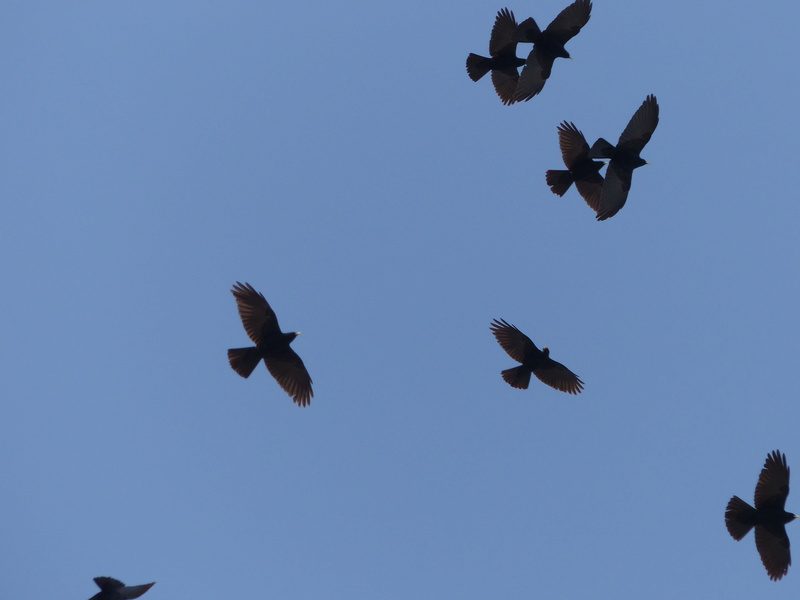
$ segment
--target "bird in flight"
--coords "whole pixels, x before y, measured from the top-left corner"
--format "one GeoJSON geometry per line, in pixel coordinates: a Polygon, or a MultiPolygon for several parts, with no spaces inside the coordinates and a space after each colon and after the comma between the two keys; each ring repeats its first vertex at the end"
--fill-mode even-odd
{"type": "Polygon", "coordinates": [[[525,64],[525,59],[516,56],[517,36],[517,25],[513,12],[505,8],[498,12],[490,37],[489,48],[490,57],[484,57],[473,53],[469,54],[466,63],[466,67],[469,77],[474,81],[480,80],[487,72],[491,71],[491,76],[494,87],[503,104],[508,105],[514,102],[514,96],[519,78],[518,67],[525,64]]]}
{"type": "Polygon", "coordinates": [[[540,351],[529,338],[514,326],[501,319],[494,319],[490,325],[490,329],[500,345],[508,354],[511,358],[523,364],[517,367],[505,370],[501,372],[503,379],[514,388],[527,389],[530,381],[531,373],[544,383],[558,390],[572,394],[579,394],[583,388],[583,382],[565,366],[549,358],[549,350],[546,346],[540,351]]]}
{"type": "Polygon", "coordinates": [[[658,124],[659,118],[659,107],[655,96],[650,94],[634,114],[621,135],[616,146],[600,137],[590,148],[589,158],[610,158],[606,174],[596,219],[605,220],[613,216],[624,206],[631,186],[633,170],[646,164],[645,160],[640,157],[640,153],[651,137],[658,124]]]}
{"type": "Polygon", "coordinates": [[[755,508],[737,496],[733,496],[727,505],[725,513],[725,523],[729,533],[737,541],[742,539],[751,529],[755,527],[755,543],[763,564],[771,580],[777,581],[787,574],[791,562],[789,540],[784,525],[799,516],[785,511],[784,507],[789,491],[789,469],[785,455],[776,450],[768,455],[756,485],[754,499],[755,508]]]}
{"type": "Polygon", "coordinates": [[[546,170],[546,181],[553,193],[562,197],[574,182],[577,190],[591,208],[596,212],[599,208],[603,183],[603,177],[598,173],[605,163],[601,161],[593,161],[589,156],[589,146],[584,136],[573,123],[564,121],[558,127],[559,144],[563,160],[568,170],[546,170]]]}
{"type": "Polygon", "coordinates": [[[541,91],[550,75],[555,58],[571,58],[564,45],[581,31],[591,17],[592,0],[576,0],[561,11],[553,21],[542,32],[534,19],[530,17],[519,24],[517,35],[520,42],[532,42],[534,45],[526,60],[525,65],[520,75],[514,97],[516,101],[528,101],[541,91]]]}
{"type": "Polygon", "coordinates": [[[93,579],[101,591],[94,595],[90,600],[128,600],[138,598],[150,589],[156,582],[133,586],[126,586],[120,581],[110,577],[101,576],[93,579]]]}
{"type": "Polygon", "coordinates": [[[240,375],[245,378],[249,377],[262,358],[269,372],[299,407],[308,405],[313,394],[311,378],[301,358],[290,348],[290,344],[300,332],[282,333],[276,315],[262,294],[256,291],[250,284],[237,282],[231,290],[236,300],[238,311],[247,335],[256,345],[252,347],[228,349],[228,357],[231,367],[240,375]]]}

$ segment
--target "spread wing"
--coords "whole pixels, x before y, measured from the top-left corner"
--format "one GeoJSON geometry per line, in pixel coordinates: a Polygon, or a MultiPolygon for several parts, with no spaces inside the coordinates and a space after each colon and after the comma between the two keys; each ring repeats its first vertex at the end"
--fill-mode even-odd
{"type": "Polygon", "coordinates": [[[579,377],[562,364],[548,358],[542,366],[538,367],[533,370],[534,375],[542,382],[560,391],[572,394],[577,394],[581,392],[583,388],[583,383],[579,377]]]}
{"type": "Polygon", "coordinates": [[[601,197],[599,206],[597,210],[597,220],[605,220],[615,215],[625,204],[631,186],[632,180],[633,169],[624,166],[612,159],[607,168],[605,179],[602,185],[601,197]]]}
{"type": "Polygon", "coordinates": [[[655,96],[651,94],[647,96],[645,100],[633,115],[618,141],[617,147],[638,153],[641,151],[650,139],[658,124],[659,118],[659,108],[655,96]]]}
{"type": "Polygon", "coordinates": [[[515,50],[517,41],[517,24],[513,12],[505,8],[498,12],[491,34],[489,46],[490,55],[494,57],[504,52],[510,52],[515,50]]]}
{"type": "Polygon", "coordinates": [[[755,534],[756,547],[771,580],[778,580],[787,574],[789,565],[791,564],[789,539],[783,525],[777,525],[770,527],[755,525],[755,534]]]}
{"type": "Polygon", "coordinates": [[[755,490],[755,507],[759,510],[770,508],[784,510],[785,502],[789,492],[789,470],[785,455],[776,450],[769,454],[759,477],[755,490]]]}
{"type": "Polygon", "coordinates": [[[562,44],[565,43],[578,34],[582,27],[586,25],[590,17],[592,6],[591,0],[577,0],[571,4],[560,12],[552,22],[545,28],[545,33],[558,39],[562,44]]]}
{"type": "Polygon", "coordinates": [[[270,336],[280,333],[280,328],[275,314],[262,294],[258,292],[249,284],[236,282],[231,291],[236,299],[238,311],[244,327],[249,338],[257,345],[270,336]]]}
{"type": "Polygon", "coordinates": [[[313,394],[312,387],[312,380],[301,358],[288,346],[284,351],[277,353],[271,353],[265,360],[266,367],[286,393],[292,397],[294,402],[301,406],[308,405],[313,394]]]}
{"type": "Polygon", "coordinates": [[[589,207],[597,213],[600,208],[602,197],[602,191],[604,183],[603,177],[598,173],[596,177],[590,180],[586,179],[576,179],[575,184],[578,191],[589,207]]]}
{"type": "Polygon", "coordinates": [[[509,68],[491,70],[491,78],[496,92],[504,105],[509,105],[515,102],[515,94],[519,79],[518,71],[516,67],[507,67],[509,68]]]}
{"type": "Polygon", "coordinates": [[[564,163],[571,170],[578,161],[589,160],[588,154],[589,148],[588,144],[583,134],[573,123],[564,121],[558,127],[559,145],[564,163]]]}
{"type": "Polygon", "coordinates": [[[525,362],[526,356],[540,351],[530,339],[514,326],[501,319],[494,319],[490,326],[490,329],[500,345],[507,353],[513,359],[521,363],[525,362]]]}
{"type": "Polygon", "coordinates": [[[552,56],[547,55],[538,45],[534,45],[521,72],[515,95],[515,101],[525,101],[529,100],[539,93],[540,93],[544,86],[546,81],[550,76],[554,60],[552,56]]]}

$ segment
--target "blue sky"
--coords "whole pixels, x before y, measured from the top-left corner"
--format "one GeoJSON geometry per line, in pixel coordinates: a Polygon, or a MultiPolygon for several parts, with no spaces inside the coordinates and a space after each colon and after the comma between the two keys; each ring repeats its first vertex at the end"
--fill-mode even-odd
{"type": "MultiPolygon", "coordinates": [[[[596,1],[590,22],[567,46],[574,60],[558,60],[543,92],[528,103],[503,107],[487,80],[470,82],[463,64],[469,52],[485,53],[498,4],[484,2],[318,3],[127,1],[9,2],[0,7],[0,151],[3,359],[0,363],[1,597],[17,600],[51,597],[85,599],[95,593],[92,577],[109,574],[130,584],[158,581],[145,598],[431,599],[797,597],[800,559],[782,582],[769,582],[751,536],[736,544],[724,529],[723,508],[733,493],[749,500],[768,451],[778,448],[800,467],[797,395],[798,205],[794,177],[797,129],[796,3],[778,2],[765,9],[747,3],[596,1]],[[616,138],[649,92],[657,95],[662,115],[621,213],[600,224],[574,190],[559,199],[545,186],[544,171],[562,166],[555,126],[571,120],[590,138],[616,138]],[[285,330],[304,332],[294,343],[315,381],[312,407],[298,409],[261,366],[247,381],[229,369],[224,351],[248,343],[229,288],[236,280],[249,282],[269,299],[285,330]],[[526,392],[509,388],[498,373],[514,365],[488,332],[492,318],[508,319],[584,379],[585,393],[573,398],[534,381],[526,392]]],[[[569,2],[550,0],[508,7],[545,25],[569,2]]],[[[800,512],[796,491],[786,509],[800,512]]]]}

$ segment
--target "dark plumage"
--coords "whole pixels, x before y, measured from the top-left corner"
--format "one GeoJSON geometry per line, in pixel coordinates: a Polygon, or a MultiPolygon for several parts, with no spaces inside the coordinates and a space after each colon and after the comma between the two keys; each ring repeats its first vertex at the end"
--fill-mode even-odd
{"type": "Polygon", "coordinates": [[[149,590],[156,582],[133,586],[125,586],[122,582],[110,577],[101,576],[93,578],[101,591],[94,595],[90,600],[129,600],[137,598],[149,590]]]}
{"type": "Polygon", "coordinates": [[[532,42],[534,46],[526,60],[525,65],[520,75],[515,94],[515,101],[529,100],[541,91],[550,75],[554,60],[559,57],[571,58],[564,45],[578,33],[589,20],[592,7],[592,0],[577,0],[565,8],[542,32],[533,18],[529,18],[518,25],[518,42],[532,42]]]}
{"type": "Polygon", "coordinates": [[[789,539],[784,525],[799,516],[785,511],[784,507],[789,491],[789,470],[785,456],[777,450],[768,455],[756,485],[754,499],[755,509],[737,496],[733,496],[726,507],[725,522],[730,535],[736,540],[741,540],[754,526],[756,547],[771,580],[779,580],[786,574],[791,563],[789,539]]]}
{"type": "Polygon", "coordinates": [[[521,366],[501,371],[502,378],[511,386],[520,389],[527,389],[530,381],[531,372],[544,383],[558,390],[572,394],[579,394],[583,388],[583,383],[576,375],[563,365],[549,358],[549,350],[546,346],[540,351],[529,338],[514,326],[501,319],[494,319],[489,327],[500,345],[508,354],[513,359],[521,363],[521,366]]]}
{"type": "Polygon", "coordinates": [[[613,216],[624,206],[631,186],[633,170],[646,164],[645,160],[640,157],[640,153],[651,137],[658,124],[659,118],[659,107],[655,96],[650,94],[635,113],[622,133],[616,146],[600,137],[592,146],[589,153],[590,158],[611,158],[607,170],[601,196],[600,206],[597,212],[597,220],[604,220],[613,216]]]}
{"type": "Polygon", "coordinates": [[[299,406],[307,406],[313,394],[311,385],[312,381],[301,358],[290,348],[290,344],[300,332],[283,333],[279,326],[276,315],[262,294],[256,291],[250,284],[237,282],[231,291],[236,299],[238,311],[248,336],[257,345],[253,347],[228,349],[228,358],[231,366],[241,377],[248,378],[262,358],[270,373],[299,406]]]}
{"type": "Polygon", "coordinates": [[[558,126],[559,143],[563,160],[568,170],[547,170],[546,175],[546,181],[553,193],[562,197],[574,182],[577,189],[588,205],[596,212],[599,208],[603,181],[599,171],[605,163],[601,161],[594,161],[589,158],[589,146],[581,131],[573,124],[565,121],[558,126]]]}
{"type": "Polygon", "coordinates": [[[517,25],[513,12],[506,8],[498,12],[491,34],[489,46],[490,58],[471,53],[467,57],[466,66],[469,77],[474,81],[479,81],[487,72],[492,71],[492,81],[496,91],[503,104],[507,105],[514,102],[514,96],[519,78],[518,67],[525,64],[525,59],[516,57],[517,35],[517,25]]]}

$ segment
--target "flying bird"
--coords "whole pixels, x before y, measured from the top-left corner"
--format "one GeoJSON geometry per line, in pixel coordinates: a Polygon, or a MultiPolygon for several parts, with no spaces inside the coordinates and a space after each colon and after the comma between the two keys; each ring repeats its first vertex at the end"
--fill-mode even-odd
{"type": "Polygon", "coordinates": [[[553,193],[562,197],[574,182],[577,190],[591,208],[596,212],[599,208],[603,181],[599,171],[605,163],[601,161],[593,161],[589,156],[589,146],[584,136],[573,123],[564,121],[558,127],[559,144],[563,160],[568,170],[546,170],[546,181],[553,193]]]}
{"type": "Polygon", "coordinates": [[[528,18],[519,24],[517,36],[519,42],[533,42],[533,48],[529,54],[519,78],[514,98],[516,101],[529,100],[541,91],[550,75],[555,58],[571,58],[564,45],[577,34],[590,18],[592,6],[591,0],[576,0],[561,12],[542,32],[533,18],[528,18]]]}
{"type": "Polygon", "coordinates": [[[504,105],[512,104],[519,77],[518,67],[525,64],[525,59],[516,56],[517,36],[517,25],[513,12],[505,8],[498,12],[490,37],[489,48],[490,57],[484,57],[473,53],[469,54],[466,63],[466,67],[469,77],[474,81],[480,80],[487,72],[491,71],[492,82],[499,97],[504,105]]]}
{"type": "Polygon", "coordinates": [[[603,138],[599,138],[592,146],[589,153],[590,158],[610,158],[602,191],[600,205],[597,214],[597,220],[605,220],[613,216],[624,206],[631,186],[633,170],[646,164],[645,160],[640,157],[640,153],[651,137],[658,124],[659,118],[659,107],[655,97],[651,93],[645,100],[632,117],[615,146],[603,138]]]}
{"type": "Polygon", "coordinates": [[[249,377],[262,358],[270,373],[299,406],[308,406],[313,395],[311,378],[301,358],[290,348],[290,344],[300,332],[282,333],[276,315],[262,294],[256,291],[250,284],[237,282],[231,290],[236,300],[239,314],[248,336],[257,345],[253,347],[228,349],[228,357],[231,367],[240,375],[245,378],[249,377]]]}
{"type": "Polygon", "coordinates": [[[756,485],[754,499],[755,509],[737,496],[733,496],[726,506],[725,521],[729,533],[736,541],[741,540],[754,526],[756,548],[771,580],[777,581],[787,574],[791,562],[789,540],[784,525],[799,516],[785,511],[784,507],[789,491],[789,469],[785,455],[776,450],[768,455],[756,485]]]}
{"type": "Polygon", "coordinates": [[[583,388],[583,382],[565,366],[549,358],[549,350],[546,346],[540,351],[529,338],[514,326],[501,319],[494,319],[489,327],[500,345],[508,354],[511,358],[523,364],[517,367],[505,370],[501,372],[503,379],[514,388],[527,389],[530,381],[531,373],[544,383],[558,390],[572,394],[579,394],[583,388]]]}
{"type": "Polygon", "coordinates": [[[133,586],[126,586],[120,581],[110,577],[101,576],[93,579],[101,591],[94,595],[90,600],[126,600],[138,598],[150,589],[156,582],[133,586]]]}

